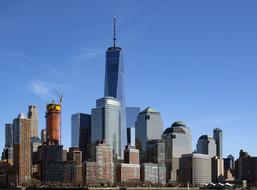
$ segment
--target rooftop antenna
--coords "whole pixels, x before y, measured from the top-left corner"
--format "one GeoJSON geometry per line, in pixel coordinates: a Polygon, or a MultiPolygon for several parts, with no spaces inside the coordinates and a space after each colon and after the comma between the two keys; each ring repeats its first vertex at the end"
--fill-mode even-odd
{"type": "Polygon", "coordinates": [[[116,47],[116,16],[114,12],[113,23],[113,47],[116,47]]]}

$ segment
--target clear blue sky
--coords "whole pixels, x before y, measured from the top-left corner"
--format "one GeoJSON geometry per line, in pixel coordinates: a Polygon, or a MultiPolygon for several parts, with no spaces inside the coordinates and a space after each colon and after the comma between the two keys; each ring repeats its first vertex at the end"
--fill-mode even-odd
{"type": "Polygon", "coordinates": [[[213,128],[218,127],[224,130],[224,155],[232,154],[238,156],[239,149],[243,148],[253,155],[257,155],[257,87],[257,1],[218,0],[186,1],[182,0],[144,1],[133,0],[129,1],[90,1],[40,0],[14,1],[0,1],[0,84],[1,88],[0,101],[0,150],[4,145],[4,124],[11,121],[21,112],[27,112],[28,104],[36,104],[39,108],[41,130],[45,125],[44,113],[46,103],[56,98],[54,88],[64,95],[63,109],[62,136],[63,143],[67,148],[71,142],[70,118],[71,114],[78,112],[90,113],[91,108],[95,107],[95,100],[102,97],[104,92],[104,77],[105,51],[112,43],[112,18],[115,11],[118,19],[117,34],[117,43],[124,49],[125,80],[126,102],[128,106],[153,107],[161,113],[166,128],[176,120],[184,120],[191,129],[193,136],[193,149],[200,134],[212,134],[213,128]]]}

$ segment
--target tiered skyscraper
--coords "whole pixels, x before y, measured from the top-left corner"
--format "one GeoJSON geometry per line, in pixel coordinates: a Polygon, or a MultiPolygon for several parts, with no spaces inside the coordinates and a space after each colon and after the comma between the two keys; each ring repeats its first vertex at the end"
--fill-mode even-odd
{"type": "Polygon", "coordinates": [[[121,153],[127,143],[126,142],[126,114],[124,86],[124,72],[123,61],[122,50],[120,47],[116,46],[116,20],[114,17],[114,31],[113,42],[113,46],[108,48],[106,52],[106,56],[105,77],[105,84],[104,95],[106,96],[113,97],[119,100],[120,102],[120,151],[121,153]]]}

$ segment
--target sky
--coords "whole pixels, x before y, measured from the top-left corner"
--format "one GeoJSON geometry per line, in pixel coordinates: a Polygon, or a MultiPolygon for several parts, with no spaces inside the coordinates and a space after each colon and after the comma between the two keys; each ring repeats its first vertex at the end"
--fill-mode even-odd
{"type": "Polygon", "coordinates": [[[105,1],[90,1],[78,0],[74,1],[60,0],[32,0],[20,1],[9,0],[0,2],[0,84],[1,88],[0,99],[0,152],[4,146],[4,124],[12,121],[21,112],[27,113],[28,105],[33,104],[38,106],[40,130],[45,127],[45,105],[53,100],[58,101],[55,89],[63,96],[62,129],[62,142],[67,149],[71,143],[71,115],[78,112],[89,113],[95,106],[96,99],[103,98],[104,92],[105,50],[112,45],[112,25],[114,12],[117,18],[117,43],[123,50],[123,56],[125,71],[125,93],[127,106],[137,106],[143,109],[149,106],[154,108],[161,113],[165,128],[170,127],[174,121],[181,120],[185,122],[192,132],[194,150],[199,137],[204,134],[212,135],[213,128],[220,127],[223,131],[224,156],[231,154],[238,158],[239,149],[243,149],[252,155],[257,155],[257,87],[257,1],[219,0],[202,1],[180,0],[175,1],[167,0],[159,1],[155,0],[105,1]]]}

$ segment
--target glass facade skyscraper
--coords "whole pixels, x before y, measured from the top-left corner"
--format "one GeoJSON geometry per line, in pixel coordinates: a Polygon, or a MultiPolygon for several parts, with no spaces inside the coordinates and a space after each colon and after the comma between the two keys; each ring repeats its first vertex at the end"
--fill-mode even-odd
{"type": "Polygon", "coordinates": [[[104,96],[114,97],[115,98],[119,101],[120,101],[120,133],[121,131],[120,140],[121,145],[120,143],[121,153],[127,143],[126,136],[127,138],[126,131],[126,109],[125,104],[124,83],[124,70],[123,63],[122,50],[121,48],[116,46],[115,25],[115,17],[114,20],[114,31],[113,46],[109,48],[106,52],[106,56],[105,75],[105,85],[104,96]]]}
{"type": "MultiPolygon", "coordinates": [[[[96,108],[92,108],[92,123],[91,121],[92,127],[91,132],[92,154],[93,159],[94,157],[94,147],[98,141],[100,141],[105,140],[106,144],[113,148],[114,153],[114,157],[120,159],[122,154],[120,144],[120,102],[116,99],[112,97],[103,97],[105,98],[98,99],[96,103],[96,108]]],[[[126,140],[126,137],[123,138],[126,140]]]]}

